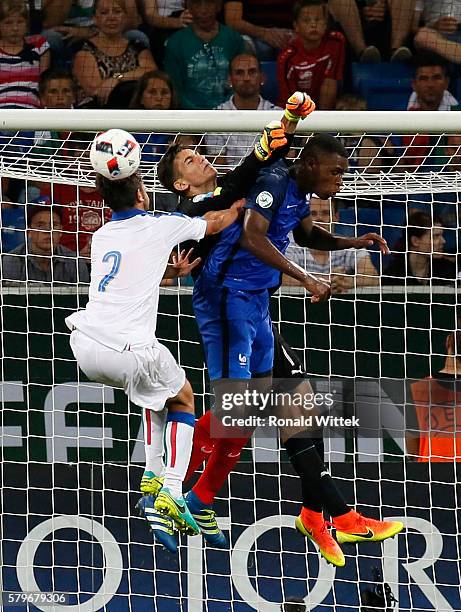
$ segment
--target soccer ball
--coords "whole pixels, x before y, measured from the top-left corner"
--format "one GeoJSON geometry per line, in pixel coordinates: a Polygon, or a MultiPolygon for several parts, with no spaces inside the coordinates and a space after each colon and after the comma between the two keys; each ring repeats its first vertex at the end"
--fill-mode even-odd
{"type": "Polygon", "coordinates": [[[90,152],[90,159],[93,169],[98,173],[110,180],[119,180],[127,178],[133,174],[138,169],[140,162],[140,146],[134,137],[129,133],[120,129],[111,129],[96,136],[92,144],[90,152]]]}

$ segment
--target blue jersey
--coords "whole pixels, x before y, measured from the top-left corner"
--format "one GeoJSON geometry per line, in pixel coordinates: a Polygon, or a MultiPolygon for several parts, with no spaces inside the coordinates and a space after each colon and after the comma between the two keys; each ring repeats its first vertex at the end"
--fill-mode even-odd
{"type": "MultiPolygon", "coordinates": [[[[295,181],[289,175],[289,169],[285,162],[282,160],[262,170],[253,188],[248,195],[245,207],[257,211],[270,221],[267,237],[278,250],[284,254],[289,244],[289,233],[306,217],[310,215],[309,198],[305,193],[299,191],[295,181]]],[[[220,239],[208,256],[202,274],[208,280],[230,288],[246,290],[255,290],[276,287],[280,282],[280,272],[264,263],[255,256],[239,246],[239,242],[243,225],[239,222],[232,225],[221,233],[220,239]]]]}

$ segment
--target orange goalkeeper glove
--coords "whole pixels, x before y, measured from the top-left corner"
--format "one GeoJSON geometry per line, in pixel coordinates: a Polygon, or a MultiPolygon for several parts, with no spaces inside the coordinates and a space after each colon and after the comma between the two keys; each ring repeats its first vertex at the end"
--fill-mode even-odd
{"type": "Polygon", "coordinates": [[[256,157],[261,161],[267,161],[275,150],[286,145],[287,144],[287,140],[284,129],[280,121],[272,121],[263,130],[261,137],[254,147],[256,157]]]}
{"type": "Polygon", "coordinates": [[[306,93],[297,91],[289,97],[286,104],[284,116],[288,121],[297,122],[301,119],[304,119],[315,110],[316,107],[314,101],[306,93]]]}

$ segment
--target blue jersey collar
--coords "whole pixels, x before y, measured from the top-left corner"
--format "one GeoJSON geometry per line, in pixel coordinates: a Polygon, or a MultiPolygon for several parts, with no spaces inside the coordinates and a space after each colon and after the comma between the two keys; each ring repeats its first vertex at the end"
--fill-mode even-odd
{"type": "Polygon", "coordinates": [[[124,220],[128,219],[137,215],[145,215],[148,213],[145,211],[140,209],[134,208],[133,208],[126,210],[117,212],[113,212],[112,215],[111,220],[113,221],[124,220]]]}

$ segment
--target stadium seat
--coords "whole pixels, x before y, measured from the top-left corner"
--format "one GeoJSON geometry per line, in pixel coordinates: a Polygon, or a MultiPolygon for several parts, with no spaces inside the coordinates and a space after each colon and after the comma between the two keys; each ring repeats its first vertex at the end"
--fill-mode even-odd
{"type": "Polygon", "coordinates": [[[1,252],[9,252],[18,246],[24,243],[25,239],[25,223],[24,210],[21,206],[20,208],[7,208],[1,209],[1,223],[2,227],[1,236],[1,252]]]}
{"type": "Polygon", "coordinates": [[[402,110],[406,109],[409,98],[412,92],[411,81],[413,72],[411,68],[405,64],[393,63],[380,63],[380,65],[352,63],[352,78],[354,90],[366,99],[369,110],[402,110]]]}
{"type": "Polygon", "coordinates": [[[277,78],[277,65],[276,61],[262,61],[261,64],[261,69],[265,76],[265,82],[261,89],[261,93],[262,97],[269,100],[275,104],[278,102],[279,90],[277,78]]]}

